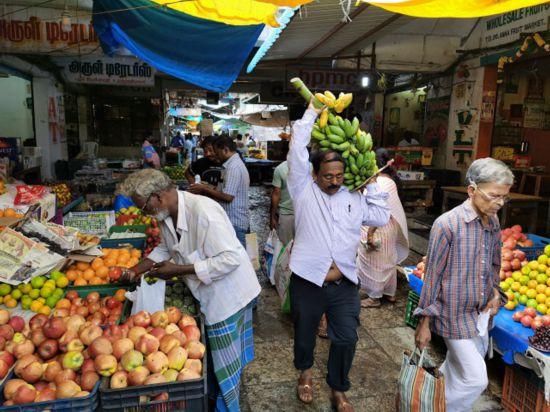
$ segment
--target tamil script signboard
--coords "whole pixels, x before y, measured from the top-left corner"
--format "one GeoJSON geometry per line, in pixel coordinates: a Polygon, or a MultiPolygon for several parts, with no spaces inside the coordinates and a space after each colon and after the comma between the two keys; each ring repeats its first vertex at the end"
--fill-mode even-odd
{"type": "Polygon", "coordinates": [[[61,20],[61,10],[58,9],[14,6],[5,6],[1,9],[0,28],[0,52],[13,53],[46,53],[50,55],[67,55],[101,53],[98,37],[93,28],[90,13],[81,12],[85,17],[72,16],[70,27],[63,27],[61,20]]]}
{"type": "Polygon", "coordinates": [[[117,85],[120,86],[154,86],[156,70],[146,63],[131,57],[90,57],[84,58],[64,59],[64,72],[65,76],[69,82],[85,84],[117,85]]]}
{"type": "Polygon", "coordinates": [[[307,86],[312,90],[352,91],[356,91],[360,89],[361,77],[366,74],[355,70],[327,69],[320,69],[293,67],[287,67],[287,80],[286,84],[288,85],[291,78],[296,77],[300,77],[307,86]]]}
{"type": "Polygon", "coordinates": [[[522,33],[533,33],[548,30],[549,26],[550,12],[550,2],[542,5],[520,8],[511,12],[485,18],[482,21],[482,47],[492,47],[501,45],[515,41],[519,39],[522,33]]]}

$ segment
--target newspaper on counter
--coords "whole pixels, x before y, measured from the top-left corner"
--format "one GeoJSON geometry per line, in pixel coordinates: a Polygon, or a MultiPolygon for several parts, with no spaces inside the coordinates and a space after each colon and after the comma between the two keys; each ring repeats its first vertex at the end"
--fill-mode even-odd
{"type": "Polygon", "coordinates": [[[15,231],[9,228],[5,228],[0,234],[0,281],[14,285],[27,282],[34,277],[47,274],[63,261],[64,257],[51,251],[43,244],[28,238],[21,233],[15,231]]]}

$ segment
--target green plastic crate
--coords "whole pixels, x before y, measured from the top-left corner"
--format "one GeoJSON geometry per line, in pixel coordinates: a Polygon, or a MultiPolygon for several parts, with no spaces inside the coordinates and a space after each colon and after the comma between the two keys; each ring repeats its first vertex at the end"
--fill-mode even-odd
{"type": "Polygon", "coordinates": [[[420,296],[413,291],[409,291],[407,300],[405,318],[405,324],[415,329],[416,329],[418,322],[418,318],[412,315],[417,307],[419,302],[420,296]]]}
{"type": "MultiPolygon", "coordinates": [[[[79,297],[84,298],[92,292],[99,292],[100,297],[113,296],[117,290],[122,288],[128,291],[132,291],[135,289],[135,285],[127,287],[116,285],[94,285],[92,286],[71,286],[67,287],[65,294],[69,291],[73,290],[78,293],[79,297]]],[[[123,323],[130,315],[131,313],[132,302],[126,299],[123,304],[121,316],[117,322],[117,324],[123,323]]]]}

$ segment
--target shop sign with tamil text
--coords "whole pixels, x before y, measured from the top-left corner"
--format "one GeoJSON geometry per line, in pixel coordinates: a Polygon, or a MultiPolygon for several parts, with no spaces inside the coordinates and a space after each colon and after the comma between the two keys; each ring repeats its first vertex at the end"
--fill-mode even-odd
{"type": "Polygon", "coordinates": [[[9,53],[24,53],[58,55],[89,54],[94,52],[101,53],[99,41],[93,27],[89,13],[84,17],[72,16],[70,27],[63,27],[61,15],[62,10],[57,9],[14,6],[5,6],[1,9],[0,28],[0,52],[9,53]]]}
{"type": "Polygon", "coordinates": [[[287,80],[286,84],[288,85],[291,78],[296,77],[300,77],[307,86],[312,90],[323,90],[342,91],[356,91],[360,89],[360,85],[361,77],[366,74],[355,70],[302,68],[298,67],[287,67],[287,80]]]}
{"type": "Polygon", "coordinates": [[[153,87],[155,83],[155,76],[156,70],[146,63],[131,57],[124,57],[81,58],[67,60],[64,65],[64,72],[66,77],[69,82],[85,84],[115,85],[122,86],[144,86],[153,87]]]}
{"type": "Polygon", "coordinates": [[[520,39],[521,33],[530,33],[546,31],[549,27],[550,15],[550,3],[540,5],[520,8],[516,10],[498,15],[489,17],[482,19],[482,32],[481,43],[483,48],[497,46],[509,43],[520,39]]]}

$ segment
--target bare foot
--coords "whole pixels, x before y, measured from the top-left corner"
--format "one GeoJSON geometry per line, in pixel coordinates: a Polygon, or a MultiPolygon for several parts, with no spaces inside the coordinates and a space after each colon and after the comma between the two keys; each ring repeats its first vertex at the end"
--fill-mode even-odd
{"type": "Polygon", "coordinates": [[[381,306],[381,304],[380,299],[375,299],[368,297],[370,298],[365,299],[361,301],[361,307],[366,308],[376,308],[381,306]]]}
{"type": "Polygon", "coordinates": [[[354,409],[352,405],[347,398],[344,392],[343,392],[332,390],[331,402],[336,409],[337,412],[354,412],[354,409]]]}
{"type": "Polygon", "coordinates": [[[303,371],[302,372],[298,380],[297,391],[298,397],[303,403],[310,404],[313,400],[313,389],[312,374],[310,369],[303,371]]]}

